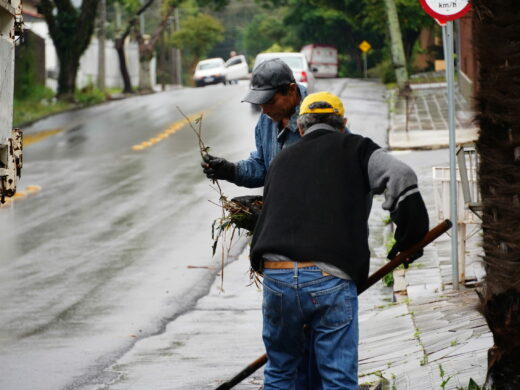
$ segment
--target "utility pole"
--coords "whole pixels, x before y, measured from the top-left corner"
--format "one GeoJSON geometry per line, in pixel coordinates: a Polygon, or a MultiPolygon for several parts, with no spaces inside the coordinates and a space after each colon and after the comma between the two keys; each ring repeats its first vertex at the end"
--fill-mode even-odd
{"type": "MultiPolygon", "coordinates": [[[[145,33],[145,20],[144,13],[145,12],[141,13],[139,17],[140,17],[140,33],[143,37],[145,33]]],[[[142,5],[144,4],[145,0],[141,0],[140,3],[142,5]]]]}
{"type": "MultiPolygon", "coordinates": [[[[182,68],[181,57],[181,53],[180,49],[176,48],[175,47],[176,71],[176,77],[177,85],[182,86],[182,68]]],[[[177,6],[174,11],[175,23],[175,30],[176,32],[180,30],[179,10],[177,6]]]]}
{"type": "Polygon", "coordinates": [[[387,16],[390,34],[392,58],[393,65],[394,65],[397,82],[399,89],[402,89],[408,80],[408,74],[406,66],[406,61],[402,39],[398,16],[396,6],[394,0],[384,0],[387,16]]]}
{"type": "Polygon", "coordinates": [[[122,24],[121,15],[120,4],[117,2],[116,2],[112,5],[114,6],[115,14],[115,21],[116,29],[117,33],[120,33],[121,26],[122,24]]]}
{"type": "Polygon", "coordinates": [[[13,121],[13,109],[15,62],[15,42],[21,35],[23,31],[22,6],[21,0],[13,0],[9,1],[0,1],[0,105],[0,206],[6,202],[6,197],[11,197],[15,195],[23,163],[23,139],[21,129],[12,129],[13,121]]]}
{"type": "Polygon", "coordinates": [[[99,12],[98,16],[99,20],[98,33],[98,66],[97,83],[98,89],[104,92],[106,88],[105,82],[106,76],[106,63],[105,59],[106,25],[106,0],[100,0],[99,5],[99,12]]]}

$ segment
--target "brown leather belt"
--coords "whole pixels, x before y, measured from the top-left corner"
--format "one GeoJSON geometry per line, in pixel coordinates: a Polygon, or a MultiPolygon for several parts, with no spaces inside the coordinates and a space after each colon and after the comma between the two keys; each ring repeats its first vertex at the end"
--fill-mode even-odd
{"type": "Polygon", "coordinates": [[[297,264],[298,268],[313,267],[317,265],[311,262],[304,262],[282,261],[264,261],[263,266],[264,269],[292,269],[296,266],[294,265],[297,264]]]}

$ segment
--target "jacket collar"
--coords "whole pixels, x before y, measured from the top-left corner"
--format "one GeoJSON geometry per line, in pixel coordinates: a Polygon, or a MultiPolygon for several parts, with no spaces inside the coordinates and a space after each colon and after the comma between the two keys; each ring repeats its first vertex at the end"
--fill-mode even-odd
{"type": "MultiPolygon", "coordinates": [[[[295,109],[289,120],[289,126],[288,126],[291,132],[296,133],[298,132],[297,120],[299,115],[300,108],[300,104],[299,103],[295,108],[295,109]]],[[[303,85],[296,83],[299,89],[301,99],[300,102],[307,96],[307,91],[305,87],[303,85]]]]}
{"type": "Polygon", "coordinates": [[[324,130],[334,132],[338,132],[338,130],[331,126],[327,124],[323,123],[320,123],[313,125],[307,129],[305,133],[304,132],[304,136],[308,136],[307,135],[318,130],[324,130]]]}

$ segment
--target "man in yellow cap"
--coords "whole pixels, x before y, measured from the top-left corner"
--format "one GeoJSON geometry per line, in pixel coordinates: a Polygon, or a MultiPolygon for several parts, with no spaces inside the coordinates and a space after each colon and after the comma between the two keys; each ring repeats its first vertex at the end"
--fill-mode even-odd
{"type": "MultiPolygon", "coordinates": [[[[264,371],[264,390],[295,389],[297,368],[302,359],[305,339],[303,328],[306,324],[313,333],[312,344],[324,390],[338,389],[357,390],[358,312],[357,289],[368,277],[370,255],[368,243],[368,220],[373,194],[385,193],[384,209],[388,210],[397,227],[395,234],[396,243],[389,256],[406,249],[424,236],[428,229],[428,215],[417,185],[417,177],[411,168],[387,153],[367,137],[344,133],[345,124],[344,109],[340,98],[327,92],[320,92],[306,96],[300,107],[298,122],[301,140],[280,152],[272,162],[267,174],[264,190],[262,211],[254,231],[251,249],[251,267],[263,275],[264,294],[263,313],[263,338],[269,360],[264,371]]],[[[407,261],[416,260],[422,253],[407,261]]]]}

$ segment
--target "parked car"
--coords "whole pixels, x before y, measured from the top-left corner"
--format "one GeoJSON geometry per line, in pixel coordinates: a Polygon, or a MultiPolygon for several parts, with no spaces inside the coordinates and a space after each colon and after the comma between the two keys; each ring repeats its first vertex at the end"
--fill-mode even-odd
{"type": "Polygon", "coordinates": [[[226,61],[225,66],[225,70],[226,80],[229,84],[233,82],[237,83],[239,79],[248,79],[249,70],[246,58],[244,55],[235,55],[226,61]]]}
{"type": "Polygon", "coordinates": [[[307,61],[303,53],[289,52],[276,52],[272,53],[261,53],[257,55],[253,69],[254,70],[261,62],[275,58],[279,58],[287,64],[291,69],[297,82],[305,86],[310,94],[313,92],[315,87],[315,77],[309,66],[307,61]]]}
{"type": "Polygon", "coordinates": [[[199,62],[196,67],[193,78],[195,82],[196,87],[201,87],[206,85],[222,83],[225,84],[226,82],[226,74],[225,63],[222,58],[210,58],[199,62]]]}
{"type": "Polygon", "coordinates": [[[302,47],[301,51],[305,56],[311,68],[316,70],[314,74],[316,78],[325,77],[337,77],[338,69],[338,62],[337,49],[334,45],[318,44],[310,44],[302,47]]]}

